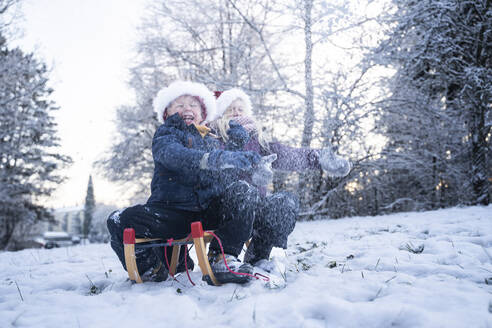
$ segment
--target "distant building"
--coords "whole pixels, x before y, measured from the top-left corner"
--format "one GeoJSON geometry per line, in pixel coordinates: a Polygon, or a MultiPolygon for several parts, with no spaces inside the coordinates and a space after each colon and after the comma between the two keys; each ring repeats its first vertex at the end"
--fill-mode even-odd
{"type": "Polygon", "coordinates": [[[83,212],[84,208],[82,204],[78,206],[75,206],[55,209],[54,215],[55,223],[47,223],[46,228],[45,226],[46,231],[64,231],[70,234],[75,235],[81,235],[83,216],[83,212]]]}

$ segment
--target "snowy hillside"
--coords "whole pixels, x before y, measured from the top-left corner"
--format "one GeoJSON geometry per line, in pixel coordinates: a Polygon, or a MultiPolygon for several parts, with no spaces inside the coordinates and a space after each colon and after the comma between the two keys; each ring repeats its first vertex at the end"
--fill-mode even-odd
{"type": "Polygon", "coordinates": [[[0,253],[0,327],[283,327],[492,327],[492,206],[483,207],[458,208],[422,213],[406,213],[384,216],[299,223],[289,241],[289,248],[286,252],[275,249],[276,260],[286,265],[287,286],[282,289],[268,289],[258,280],[245,286],[229,285],[218,287],[208,286],[200,280],[200,274],[197,270],[190,275],[198,286],[192,287],[184,274],[177,277],[179,282],[147,283],[135,286],[126,280],[126,274],[108,244],[101,244],[46,250],[33,249],[10,253],[0,253]]]}

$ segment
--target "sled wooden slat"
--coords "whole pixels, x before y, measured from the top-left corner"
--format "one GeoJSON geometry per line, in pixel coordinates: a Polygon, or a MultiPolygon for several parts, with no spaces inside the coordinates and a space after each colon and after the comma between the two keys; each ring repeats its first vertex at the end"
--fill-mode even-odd
{"type": "MultiPolygon", "coordinates": [[[[205,234],[203,230],[201,222],[199,221],[191,223],[191,234],[193,239],[198,260],[201,271],[203,276],[208,276],[215,286],[219,286],[220,284],[216,279],[211,269],[206,252],[206,247],[204,239],[205,234]]],[[[211,235],[207,233],[209,236],[209,242],[212,238],[211,235]]]]}
{"type": "MultiPolygon", "coordinates": [[[[217,286],[221,285],[216,279],[211,269],[206,252],[206,244],[212,240],[213,236],[209,233],[203,230],[201,222],[197,221],[192,223],[191,227],[192,233],[192,237],[189,241],[185,238],[172,241],[174,242],[190,244],[194,244],[199,266],[203,276],[209,276],[211,281],[217,286]]],[[[152,242],[157,241],[162,243],[166,243],[165,240],[157,238],[135,238],[135,231],[131,228],[124,229],[124,248],[125,262],[129,278],[131,280],[137,283],[141,283],[143,282],[139,274],[136,262],[135,251],[136,244],[152,242]]],[[[169,266],[169,272],[172,276],[175,274],[179,258],[181,245],[173,245],[173,250],[169,266]]]]}
{"type": "Polygon", "coordinates": [[[172,256],[170,264],[169,272],[172,276],[173,275],[176,273],[176,270],[180,253],[181,247],[175,246],[173,246],[172,256]]]}
{"type": "MultiPolygon", "coordinates": [[[[169,274],[173,275],[177,272],[176,271],[181,250],[181,246],[177,245],[173,246],[172,256],[170,262],[169,274]]],[[[213,238],[213,236],[207,232],[204,232],[203,241],[204,241],[205,247],[213,238]]],[[[190,240],[189,239],[188,244],[195,244],[195,240],[190,240]]],[[[181,240],[176,240],[176,242],[183,242],[187,240],[185,239],[179,239],[181,240]]],[[[197,258],[198,256],[198,251],[197,253],[197,258]]]]}
{"type": "Polygon", "coordinates": [[[135,243],[141,243],[157,241],[163,241],[162,239],[156,238],[151,239],[149,238],[136,238],[135,241],[135,243]]]}
{"type": "Polygon", "coordinates": [[[124,248],[125,262],[127,270],[130,280],[134,281],[137,283],[142,283],[142,281],[137,268],[135,253],[135,233],[134,229],[125,229],[124,234],[124,248]]]}

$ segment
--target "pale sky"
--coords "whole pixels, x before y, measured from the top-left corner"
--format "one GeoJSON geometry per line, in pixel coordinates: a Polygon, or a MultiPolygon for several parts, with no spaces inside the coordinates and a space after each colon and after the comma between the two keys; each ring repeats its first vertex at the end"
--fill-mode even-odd
{"type": "Polygon", "coordinates": [[[75,162],[66,173],[68,180],[58,190],[46,205],[56,207],[70,206],[84,203],[89,175],[93,174],[96,201],[122,206],[127,204],[120,200],[116,186],[97,176],[92,168],[92,163],[109,148],[114,129],[115,110],[120,104],[131,103],[133,95],[126,83],[128,79],[128,68],[131,64],[135,51],[137,28],[143,12],[144,0],[24,0],[22,7],[23,19],[17,23],[24,35],[17,40],[12,40],[10,46],[19,46],[27,52],[33,52],[51,67],[50,82],[55,91],[52,98],[60,108],[56,115],[63,153],[71,156],[75,162]]]}

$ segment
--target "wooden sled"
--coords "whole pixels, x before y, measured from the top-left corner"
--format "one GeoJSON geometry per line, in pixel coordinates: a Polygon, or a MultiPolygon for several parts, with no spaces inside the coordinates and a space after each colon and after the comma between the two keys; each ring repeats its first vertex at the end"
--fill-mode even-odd
{"type": "MultiPolygon", "coordinates": [[[[212,240],[212,235],[204,230],[200,221],[191,223],[191,238],[187,239],[172,240],[172,245],[173,247],[171,260],[169,266],[169,272],[172,277],[175,274],[179,258],[181,246],[183,245],[194,244],[199,266],[203,276],[208,276],[215,286],[220,286],[220,283],[218,282],[211,269],[206,252],[206,244],[212,240]]],[[[135,232],[133,228],[125,228],[123,237],[125,261],[129,279],[137,283],[141,283],[143,282],[139,274],[136,262],[135,249],[139,247],[139,244],[154,242],[160,242],[163,244],[153,245],[148,245],[151,247],[157,247],[166,245],[168,242],[162,239],[135,238],[135,232]]]]}

